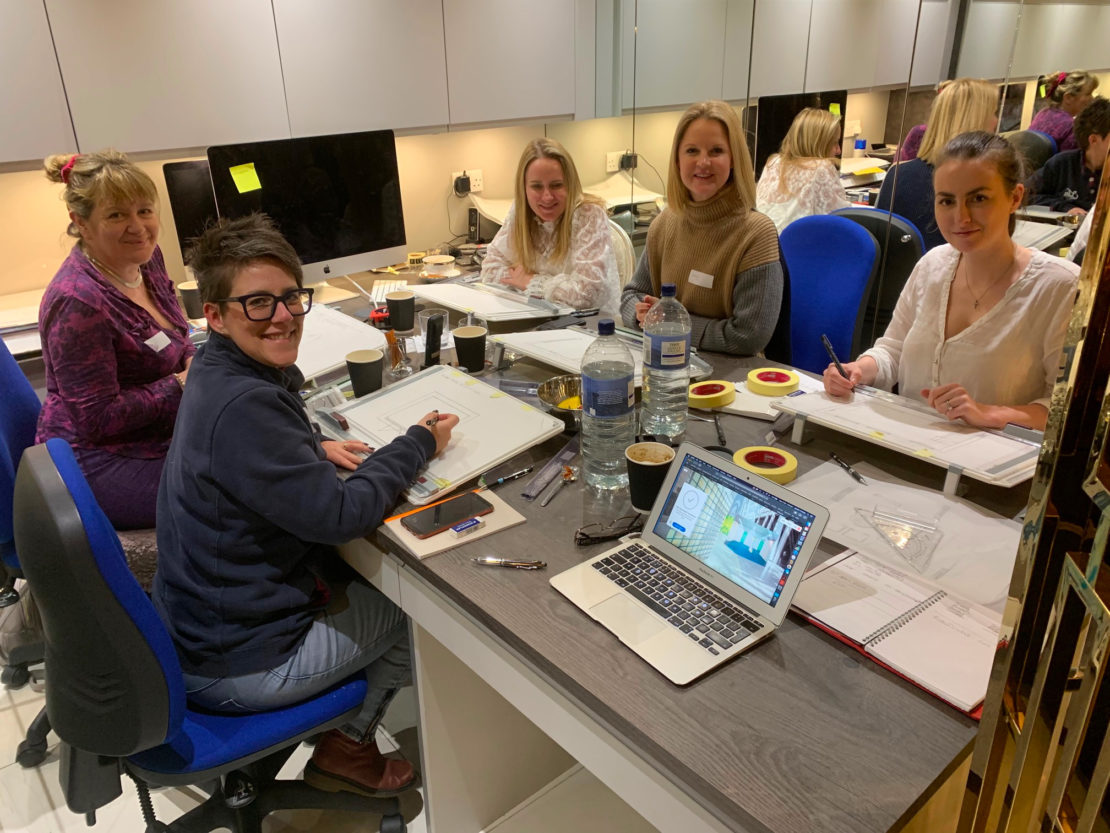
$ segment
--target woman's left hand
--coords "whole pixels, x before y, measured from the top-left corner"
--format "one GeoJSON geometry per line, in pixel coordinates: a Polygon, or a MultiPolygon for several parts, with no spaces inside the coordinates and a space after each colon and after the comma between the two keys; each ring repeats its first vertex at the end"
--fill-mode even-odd
{"type": "Polygon", "coordinates": [[[922,389],[921,394],[928,404],[949,421],[960,419],[973,426],[983,428],[995,427],[989,413],[990,406],[985,406],[973,399],[962,385],[957,382],[931,388],[922,389]]]}
{"type": "Polygon", "coordinates": [[[532,274],[527,272],[521,265],[517,264],[509,268],[508,275],[500,280],[504,284],[510,286],[518,290],[523,291],[527,288],[533,278],[532,274]]]}
{"type": "Polygon", "coordinates": [[[362,442],[350,441],[325,440],[320,443],[328,460],[338,467],[350,470],[355,470],[365,457],[373,452],[372,448],[362,442]]]}

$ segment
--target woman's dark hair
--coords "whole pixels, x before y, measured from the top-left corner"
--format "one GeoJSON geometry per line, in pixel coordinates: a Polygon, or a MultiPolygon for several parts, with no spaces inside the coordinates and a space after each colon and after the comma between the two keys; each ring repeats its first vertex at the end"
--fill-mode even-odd
{"type": "MultiPolygon", "coordinates": [[[[1027,176],[1025,160],[1021,154],[1005,139],[997,134],[984,131],[969,131],[958,135],[949,141],[943,148],[937,158],[934,171],[949,161],[967,161],[981,159],[991,164],[999,174],[1008,192],[1012,193],[1017,186],[1023,184],[1027,176]]],[[[1016,224],[1016,215],[1011,213],[1009,225],[1010,234],[1013,234],[1016,224]]]]}
{"type": "Polygon", "coordinates": [[[261,260],[271,262],[293,277],[298,287],[303,287],[303,271],[298,255],[267,215],[257,213],[235,219],[223,219],[203,232],[190,247],[186,259],[195,273],[202,301],[208,303],[228,297],[235,277],[241,269],[261,260]]]}

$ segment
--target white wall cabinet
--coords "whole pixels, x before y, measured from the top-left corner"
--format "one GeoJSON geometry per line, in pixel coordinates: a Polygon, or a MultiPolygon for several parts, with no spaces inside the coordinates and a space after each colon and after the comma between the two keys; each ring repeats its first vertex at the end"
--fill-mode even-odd
{"type": "Polygon", "coordinates": [[[443,6],[450,124],[459,125],[539,118],[572,116],[576,114],[576,67],[580,57],[593,70],[593,47],[577,43],[576,14],[579,4],[572,0],[545,0],[541,2],[521,2],[517,0],[443,0],[443,6]]]}
{"type": "Polygon", "coordinates": [[[77,147],[67,108],[65,94],[55,58],[46,14],[41,4],[18,0],[0,0],[0,112],[3,116],[4,127],[0,132],[0,162],[18,161],[41,158],[50,153],[76,152],[77,147]]]}
{"type": "Polygon", "coordinates": [[[273,0],[290,127],[294,136],[316,135],[380,129],[401,129],[448,125],[447,73],[441,0],[312,0],[273,0]]]}
{"type": "Polygon", "coordinates": [[[810,23],[812,0],[776,0],[770,3],[762,2],[756,4],[752,53],[751,97],[789,94],[803,91],[805,83],[806,55],[810,23]]]}
{"type": "Polygon", "coordinates": [[[722,98],[731,101],[745,100],[749,94],[749,67],[751,58],[755,0],[728,0],[726,10],[726,20],[722,90],[722,98]]]}
{"type": "Polygon", "coordinates": [[[271,0],[190,0],[186,2],[151,2],[147,0],[113,0],[109,14],[105,4],[78,0],[45,0],[80,149],[94,150],[109,146],[130,151],[193,147],[232,142],[288,137],[289,133],[271,0]]]}
{"type": "Polygon", "coordinates": [[[858,90],[905,83],[909,76],[919,0],[822,0],[813,4],[810,24],[805,89],[811,91],[843,89],[858,90]]]}

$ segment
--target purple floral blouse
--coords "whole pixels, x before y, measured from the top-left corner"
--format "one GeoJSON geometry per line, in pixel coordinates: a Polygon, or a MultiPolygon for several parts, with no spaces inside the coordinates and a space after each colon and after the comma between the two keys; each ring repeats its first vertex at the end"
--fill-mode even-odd
{"type": "Polygon", "coordinates": [[[195,352],[160,250],[156,247],[150,261],[141,268],[152,301],[173,326],[164,330],[148,312],[133,302],[94,268],[78,245],[73,248],[45,292],[38,314],[48,394],[38,421],[36,442],[59,436],[78,449],[102,449],[128,458],[155,459],[166,455],[182,390],[172,374],[184,370],[186,358],[195,352]]]}
{"type": "Polygon", "coordinates": [[[1074,118],[1062,109],[1055,107],[1046,107],[1037,113],[1030,124],[1028,129],[1038,131],[1050,135],[1057,143],[1057,152],[1078,148],[1077,140],[1074,134],[1074,118]]]}

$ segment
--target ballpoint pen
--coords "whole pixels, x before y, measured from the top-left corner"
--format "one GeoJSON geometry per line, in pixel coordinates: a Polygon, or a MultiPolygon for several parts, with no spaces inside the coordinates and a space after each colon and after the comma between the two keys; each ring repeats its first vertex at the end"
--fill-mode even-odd
{"type": "Polygon", "coordinates": [[[832,460],[862,485],[867,485],[867,481],[850,465],[845,462],[834,452],[830,451],[829,455],[832,460]]]}
{"type": "Polygon", "coordinates": [[[490,483],[483,483],[480,490],[489,489],[493,487],[498,486],[506,482],[517,479],[533,471],[534,466],[529,466],[523,469],[501,477],[490,483]]]}
{"type": "Polygon", "coordinates": [[[473,563],[483,566],[503,567],[527,570],[536,570],[546,568],[546,562],[540,561],[514,560],[490,557],[471,558],[473,563]]]}
{"type": "Polygon", "coordinates": [[[822,342],[830,358],[842,377],[846,379],[850,378],[839,360],[831,343],[826,335],[822,333],[821,338],[822,342]]]}

